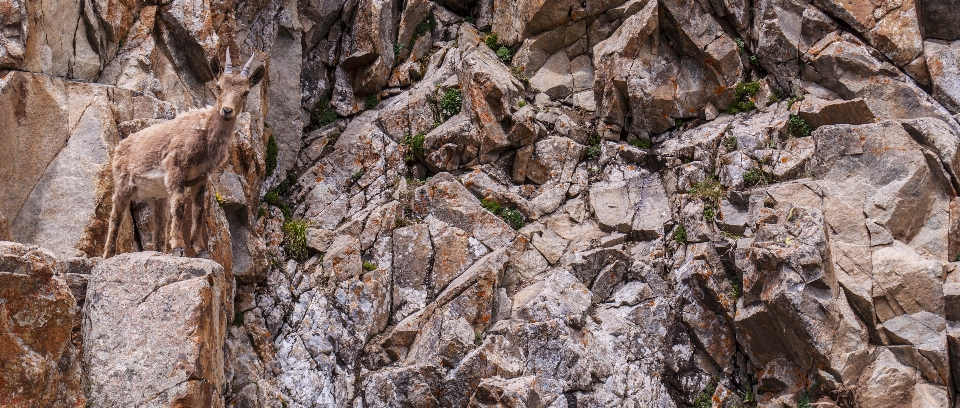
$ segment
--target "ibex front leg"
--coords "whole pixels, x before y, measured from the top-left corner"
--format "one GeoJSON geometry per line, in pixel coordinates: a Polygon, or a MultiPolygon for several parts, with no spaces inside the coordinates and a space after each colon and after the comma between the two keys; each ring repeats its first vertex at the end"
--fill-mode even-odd
{"type": "Polygon", "coordinates": [[[184,176],[182,171],[178,168],[172,168],[175,166],[168,166],[167,170],[166,185],[169,195],[170,217],[170,227],[168,235],[172,255],[181,257],[185,255],[185,248],[182,229],[184,216],[185,196],[184,176]]]}

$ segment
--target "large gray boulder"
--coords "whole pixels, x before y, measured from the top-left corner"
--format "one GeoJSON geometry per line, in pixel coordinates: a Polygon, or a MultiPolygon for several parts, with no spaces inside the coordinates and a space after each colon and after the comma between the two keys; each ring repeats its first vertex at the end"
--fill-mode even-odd
{"type": "Polygon", "coordinates": [[[152,252],[117,255],[97,265],[90,276],[84,313],[83,332],[84,341],[83,360],[86,368],[90,402],[95,406],[112,407],[133,406],[156,407],[194,406],[222,407],[225,381],[223,348],[228,318],[232,318],[233,284],[225,279],[223,267],[209,260],[171,257],[152,252]]]}

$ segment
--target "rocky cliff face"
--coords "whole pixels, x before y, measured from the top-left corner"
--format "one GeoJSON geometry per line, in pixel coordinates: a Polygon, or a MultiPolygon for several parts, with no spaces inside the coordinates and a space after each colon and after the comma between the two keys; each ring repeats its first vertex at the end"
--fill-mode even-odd
{"type": "MultiPolygon", "coordinates": [[[[849,1],[829,0],[595,0],[555,0],[45,1],[0,0],[0,240],[0,249],[0,355],[0,405],[18,406],[433,407],[783,406],[942,407],[960,403],[960,83],[960,3],[956,0],[849,1]],[[108,162],[119,139],[213,99],[209,59],[221,58],[229,46],[236,66],[254,53],[269,77],[251,92],[224,170],[214,177],[208,222],[213,262],[145,253],[100,260],[112,188],[108,162]]],[[[119,240],[125,252],[162,248],[151,240],[155,217],[137,202],[119,240]]]]}

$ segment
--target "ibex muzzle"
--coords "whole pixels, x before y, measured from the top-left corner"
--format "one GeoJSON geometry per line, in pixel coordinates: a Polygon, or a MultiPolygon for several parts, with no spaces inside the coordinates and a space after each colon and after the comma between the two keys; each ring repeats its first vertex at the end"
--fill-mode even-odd
{"type": "Polygon", "coordinates": [[[215,88],[217,98],[215,106],[191,110],[169,121],[146,128],[120,142],[114,152],[112,163],[114,182],[113,204],[103,256],[110,257],[115,253],[118,229],[124,215],[128,213],[131,198],[148,200],[157,220],[153,242],[160,246],[161,231],[167,226],[159,220],[163,219],[169,202],[169,247],[176,256],[184,256],[185,246],[182,230],[186,198],[193,200],[194,215],[191,230],[191,246],[199,254],[205,254],[207,249],[205,224],[208,208],[205,197],[209,184],[209,175],[221,167],[226,160],[235,129],[237,115],[244,107],[249,91],[263,79],[265,71],[261,64],[252,74],[248,71],[254,59],[252,55],[239,74],[234,73],[228,48],[222,73],[216,59],[211,62],[211,68],[217,78],[215,88]]]}

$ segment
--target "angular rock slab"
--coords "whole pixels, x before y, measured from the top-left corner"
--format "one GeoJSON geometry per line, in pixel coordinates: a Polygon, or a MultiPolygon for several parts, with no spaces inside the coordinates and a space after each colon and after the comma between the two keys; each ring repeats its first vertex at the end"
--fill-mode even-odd
{"type": "Polygon", "coordinates": [[[153,252],[141,252],[115,256],[98,264],[91,274],[84,308],[83,337],[85,341],[83,355],[91,406],[106,407],[164,407],[185,406],[223,407],[224,380],[223,349],[227,319],[226,300],[231,298],[222,266],[210,260],[172,257],[153,252]]]}
{"type": "Polygon", "coordinates": [[[58,274],[62,266],[49,251],[38,247],[9,242],[0,242],[0,407],[82,407],[84,402],[80,384],[80,367],[76,348],[71,341],[71,335],[78,312],[75,300],[66,282],[58,274]]]}

